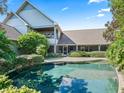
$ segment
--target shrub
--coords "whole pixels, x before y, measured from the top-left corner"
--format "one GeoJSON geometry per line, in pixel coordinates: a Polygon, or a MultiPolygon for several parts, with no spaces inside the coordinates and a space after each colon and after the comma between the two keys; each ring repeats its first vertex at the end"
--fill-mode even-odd
{"type": "Polygon", "coordinates": [[[60,53],[48,53],[46,57],[49,58],[51,58],[62,57],[62,54],[60,53]]]}
{"type": "Polygon", "coordinates": [[[83,56],[79,53],[81,52],[74,51],[76,52],[72,52],[68,55],[71,57],[81,57],[83,56]]]}
{"type": "Polygon", "coordinates": [[[22,65],[23,66],[33,64],[39,64],[43,62],[44,61],[44,57],[42,55],[32,54],[30,55],[22,55],[17,57],[15,61],[15,65],[17,66],[18,65],[22,65]]]}
{"type": "Polygon", "coordinates": [[[17,87],[12,86],[12,80],[10,79],[8,79],[8,77],[4,75],[0,75],[0,93],[41,93],[33,89],[29,89],[28,87],[24,86],[22,86],[22,87],[18,89],[17,87]]]}
{"type": "Polygon", "coordinates": [[[22,56],[17,56],[14,62],[14,66],[15,68],[21,65],[24,66],[27,64],[28,64],[27,55],[20,55],[22,56]]]}
{"type": "Polygon", "coordinates": [[[11,86],[5,89],[0,90],[0,93],[41,93],[33,89],[31,89],[25,86],[22,86],[22,87],[18,89],[17,87],[11,86]]]}
{"type": "Polygon", "coordinates": [[[10,70],[14,68],[14,67],[13,63],[9,63],[5,61],[7,60],[1,59],[0,60],[0,74],[5,74],[10,70]]]}
{"type": "Polygon", "coordinates": [[[4,74],[9,72],[11,70],[16,69],[20,69],[24,67],[33,65],[37,64],[41,64],[44,60],[44,57],[42,55],[32,54],[30,55],[25,55],[17,56],[14,62],[13,60],[13,63],[8,63],[3,61],[5,60],[2,61],[1,59],[0,64],[0,74],[4,74]]]}
{"type": "Polygon", "coordinates": [[[36,52],[37,54],[45,56],[45,55],[47,51],[45,45],[40,45],[36,48],[36,52]]]}
{"type": "Polygon", "coordinates": [[[6,60],[8,62],[12,63],[12,61],[13,61],[15,57],[15,53],[11,50],[10,45],[12,45],[12,42],[6,37],[4,32],[3,31],[2,32],[0,28],[0,58],[2,58],[6,60]]]}
{"type": "Polygon", "coordinates": [[[70,53],[69,56],[72,57],[88,57],[89,56],[88,53],[87,53],[83,51],[74,51],[70,53]]]}
{"type": "Polygon", "coordinates": [[[40,45],[44,45],[45,46],[45,50],[44,50],[45,52],[48,48],[48,41],[46,37],[44,37],[46,36],[41,34],[31,31],[30,32],[26,34],[19,37],[18,42],[19,47],[20,51],[24,54],[29,54],[38,53],[36,51],[38,46],[40,45]]]}
{"type": "MultiPolygon", "coordinates": [[[[12,84],[12,80],[8,79],[8,77],[4,75],[0,75],[0,90],[4,88],[10,87],[9,86],[12,84]]],[[[0,93],[2,93],[1,91],[0,93]]]]}
{"type": "Polygon", "coordinates": [[[119,71],[120,70],[124,69],[124,38],[120,38],[122,39],[119,39],[113,42],[109,47],[107,51],[107,56],[109,60],[110,63],[117,67],[118,67],[119,71]]]}
{"type": "Polygon", "coordinates": [[[31,54],[33,55],[29,55],[28,58],[28,60],[32,61],[30,62],[38,63],[42,63],[44,61],[44,57],[41,55],[31,54]]]}
{"type": "Polygon", "coordinates": [[[90,57],[102,57],[102,58],[106,57],[106,52],[102,51],[94,51],[92,52],[86,52],[88,53],[90,57]]]}

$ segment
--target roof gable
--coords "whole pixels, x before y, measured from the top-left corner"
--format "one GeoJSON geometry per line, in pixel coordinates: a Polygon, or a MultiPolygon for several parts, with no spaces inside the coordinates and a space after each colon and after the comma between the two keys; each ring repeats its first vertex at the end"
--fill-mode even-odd
{"type": "Polygon", "coordinates": [[[30,24],[31,27],[35,28],[39,28],[47,26],[53,26],[54,25],[54,21],[50,19],[50,18],[40,11],[33,5],[27,1],[25,1],[17,11],[18,12],[16,12],[18,16],[19,16],[25,21],[29,24],[30,24]]]}
{"type": "Polygon", "coordinates": [[[16,19],[17,18],[26,25],[28,24],[16,14],[12,12],[11,13],[10,12],[4,20],[3,23],[5,24],[11,19],[16,19]]]}
{"type": "Polygon", "coordinates": [[[16,14],[11,12],[6,18],[3,22],[5,24],[15,28],[19,31],[21,32],[19,33],[26,33],[27,31],[27,23],[16,14]]]}
{"type": "Polygon", "coordinates": [[[67,44],[71,45],[75,44],[68,36],[63,33],[62,33],[60,38],[58,42],[58,44],[62,45],[66,45],[67,44]]]}
{"type": "Polygon", "coordinates": [[[17,30],[16,29],[16,28],[3,24],[0,24],[0,28],[3,28],[5,32],[5,34],[9,39],[13,40],[17,40],[19,36],[23,35],[17,30]]]}

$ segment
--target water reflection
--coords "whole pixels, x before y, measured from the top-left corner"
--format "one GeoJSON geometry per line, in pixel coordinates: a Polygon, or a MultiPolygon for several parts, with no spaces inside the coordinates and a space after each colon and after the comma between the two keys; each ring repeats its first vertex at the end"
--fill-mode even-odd
{"type": "Polygon", "coordinates": [[[42,91],[42,93],[90,93],[92,92],[88,92],[88,88],[87,87],[88,83],[83,80],[69,77],[70,76],[62,76],[59,78],[55,78],[51,75],[45,74],[40,74],[39,72],[37,73],[32,73],[28,74],[22,78],[14,80],[14,85],[19,86],[17,87],[22,87],[20,86],[25,85],[31,88],[34,88],[38,90],[42,91]]]}
{"type": "Polygon", "coordinates": [[[92,92],[88,92],[88,88],[86,87],[88,84],[88,83],[81,79],[71,78],[67,77],[63,77],[60,85],[60,93],[90,93],[92,92]]]}

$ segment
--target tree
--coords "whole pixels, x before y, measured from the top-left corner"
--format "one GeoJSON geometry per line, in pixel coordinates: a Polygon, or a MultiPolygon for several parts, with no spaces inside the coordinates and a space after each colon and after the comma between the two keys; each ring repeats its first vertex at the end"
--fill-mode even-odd
{"type": "Polygon", "coordinates": [[[106,27],[107,26],[108,27],[106,31],[106,33],[104,33],[105,38],[111,41],[112,41],[112,43],[109,47],[107,51],[107,56],[109,60],[111,63],[112,64],[117,67],[118,67],[119,71],[120,70],[124,69],[124,0],[109,0],[109,3],[111,7],[111,11],[113,16],[113,21],[111,23],[107,23],[106,27]],[[112,38],[110,37],[108,36],[112,36],[112,38]]]}
{"type": "Polygon", "coordinates": [[[3,29],[0,29],[0,58],[2,58],[6,60],[8,62],[12,62],[13,61],[15,57],[15,53],[11,50],[10,45],[12,45],[11,41],[5,36],[5,31],[4,33],[3,29]]]}
{"type": "MultiPolygon", "coordinates": [[[[41,51],[44,52],[45,51],[46,52],[48,48],[48,41],[46,37],[45,36],[45,35],[32,31],[29,31],[29,32],[19,37],[18,41],[19,49],[23,54],[31,54],[40,53],[37,51],[41,51]]],[[[41,52],[40,54],[42,54],[41,52]]]]}
{"type": "MultiPolygon", "coordinates": [[[[104,38],[108,41],[114,41],[117,37],[116,36],[116,32],[120,30],[123,32],[124,32],[124,24],[123,26],[124,22],[124,0],[107,0],[109,1],[109,5],[111,8],[111,12],[113,16],[113,20],[110,22],[108,22],[104,25],[108,28],[107,29],[105,33],[103,33],[104,38]]],[[[124,33],[122,33],[122,37],[123,35],[124,33]]]]}
{"type": "Polygon", "coordinates": [[[2,14],[7,13],[7,4],[6,6],[7,0],[0,0],[0,13],[2,14]]]}

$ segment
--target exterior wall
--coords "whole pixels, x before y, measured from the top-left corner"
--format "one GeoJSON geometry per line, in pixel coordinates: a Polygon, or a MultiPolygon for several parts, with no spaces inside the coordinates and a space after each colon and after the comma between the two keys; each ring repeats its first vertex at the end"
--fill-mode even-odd
{"type": "Polygon", "coordinates": [[[56,42],[55,44],[55,39],[53,38],[48,38],[48,40],[50,44],[50,45],[54,45],[57,44],[58,40],[56,38],[56,42]]]}
{"type": "Polygon", "coordinates": [[[6,24],[16,28],[17,30],[23,34],[25,34],[27,32],[27,28],[23,22],[17,17],[15,15],[11,17],[6,23],[6,24]]]}
{"type": "Polygon", "coordinates": [[[53,23],[44,16],[38,11],[30,5],[28,4],[18,15],[20,16],[29,23],[32,27],[36,28],[40,27],[53,25],[53,23]]]}

